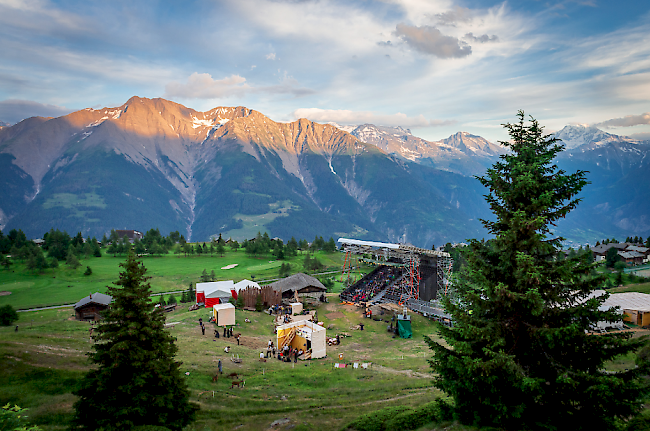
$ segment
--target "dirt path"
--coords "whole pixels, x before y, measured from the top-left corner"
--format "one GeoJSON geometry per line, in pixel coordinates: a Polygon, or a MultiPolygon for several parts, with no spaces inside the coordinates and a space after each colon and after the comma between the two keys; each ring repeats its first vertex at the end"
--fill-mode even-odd
{"type": "Polygon", "coordinates": [[[402,374],[411,377],[424,378],[431,379],[434,377],[430,374],[428,374],[414,371],[409,369],[405,370],[398,370],[391,368],[379,365],[373,363],[372,368],[380,372],[395,374],[402,374]]]}

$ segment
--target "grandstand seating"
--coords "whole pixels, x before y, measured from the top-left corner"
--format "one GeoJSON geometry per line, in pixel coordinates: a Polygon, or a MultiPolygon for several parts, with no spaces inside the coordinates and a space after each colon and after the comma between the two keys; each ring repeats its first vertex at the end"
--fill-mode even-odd
{"type": "Polygon", "coordinates": [[[369,302],[388,288],[392,287],[401,276],[402,268],[390,266],[381,265],[369,274],[364,277],[356,283],[343,291],[340,296],[342,300],[353,302],[369,302]]]}

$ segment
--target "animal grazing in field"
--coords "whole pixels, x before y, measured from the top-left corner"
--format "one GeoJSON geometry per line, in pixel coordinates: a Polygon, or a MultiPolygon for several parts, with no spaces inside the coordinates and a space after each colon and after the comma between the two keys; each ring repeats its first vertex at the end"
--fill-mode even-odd
{"type": "Polygon", "coordinates": [[[217,374],[213,376],[212,381],[213,383],[218,381],[219,376],[218,372],[217,374]]]}
{"type": "Polygon", "coordinates": [[[236,386],[241,389],[242,388],[244,387],[245,383],[245,381],[243,380],[239,381],[232,381],[231,388],[231,389],[235,387],[233,386],[236,386]]]}
{"type": "Polygon", "coordinates": [[[233,372],[226,376],[229,377],[236,379],[239,378],[238,374],[235,372],[233,372]]]}

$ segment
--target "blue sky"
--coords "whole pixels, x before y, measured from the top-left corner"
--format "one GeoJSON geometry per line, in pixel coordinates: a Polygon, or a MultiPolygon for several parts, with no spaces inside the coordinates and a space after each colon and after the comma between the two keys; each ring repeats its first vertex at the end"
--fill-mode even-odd
{"type": "Polygon", "coordinates": [[[650,3],[646,0],[617,2],[602,0],[523,0],[508,2],[481,0],[254,0],[169,2],[161,1],[116,1],[108,2],[29,0],[0,0],[0,121],[15,122],[32,115],[55,116],[87,107],[120,106],[132,96],[167,98],[201,111],[218,106],[245,106],[259,111],[277,121],[290,121],[303,117],[322,122],[333,121],[344,124],[400,125],[427,139],[440,139],[462,130],[494,140],[507,138],[500,124],[514,119],[518,109],[523,109],[552,131],[569,124],[594,124],[611,133],[650,139],[650,3]]]}

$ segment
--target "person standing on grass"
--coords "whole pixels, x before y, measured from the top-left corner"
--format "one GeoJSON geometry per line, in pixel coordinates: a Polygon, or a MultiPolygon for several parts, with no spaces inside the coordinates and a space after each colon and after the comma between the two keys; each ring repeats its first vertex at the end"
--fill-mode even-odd
{"type": "Polygon", "coordinates": [[[205,335],[205,327],[202,323],[201,325],[202,335],[205,335]]]}
{"type": "Polygon", "coordinates": [[[226,326],[224,326],[223,331],[223,337],[226,338],[227,332],[226,334],[227,330],[226,326]]]}
{"type": "Polygon", "coordinates": [[[240,343],[240,336],[239,334],[236,338],[238,345],[239,347],[240,343]]]}
{"type": "Polygon", "coordinates": [[[214,331],[214,338],[218,339],[219,337],[220,339],[219,331],[220,330],[216,329],[214,331]]]}
{"type": "Polygon", "coordinates": [[[219,374],[223,374],[222,367],[222,363],[220,359],[219,358],[218,365],[218,370],[219,374]]]}

